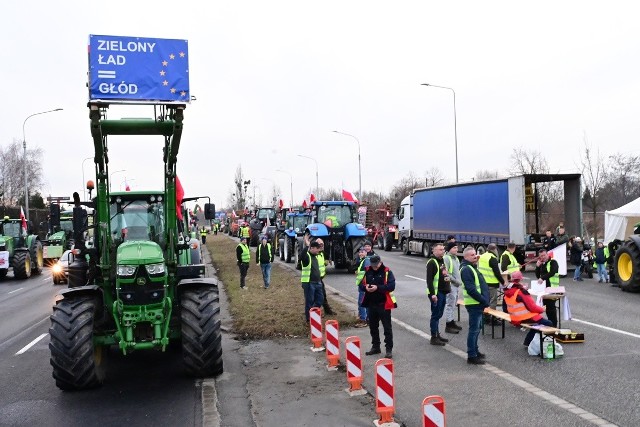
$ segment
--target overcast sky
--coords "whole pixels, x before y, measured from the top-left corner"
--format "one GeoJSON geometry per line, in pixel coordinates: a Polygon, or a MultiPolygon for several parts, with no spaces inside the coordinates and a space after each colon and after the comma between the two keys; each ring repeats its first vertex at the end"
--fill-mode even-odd
{"type": "MultiPolygon", "coordinates": [[[[319,186],[358,191],[358,145],[354,139],[330,132],[336,130],[354,135],[360,140],[363,190],[385,191],[411,171],[421,177],[430,168],[439,167],[449,181],[455,180],[454,120],[452,91],[421,86],[422,82],[454,88],[456,96],[460,181],[470,180],[479,169],[508,171],[513,147],[543,151],[553,172],[575,172],[585,136],[604,156],[618,152],[638,154],[637,136],[640,125],[640,7],[637,2],[553,1],[524,2],[508,1],[413,1],[391,2],[365,1],[162,1],[56,2],[38,0],[3,2],[1,30],[2,57],[0,71],[3,99],[0,103],[0,142],[4,147],[14,139],[22,140],[22,125],[28,115],[58,107],[65,110],[30,118],[25,127],[28,148],[41,147],[44,152],[45,195],[65,196],[79,190],[82,183],[82,160],[93,155],[87,107],[87,47],[89,33],[189,40],[190,89],[197,100],[186,108],[178,171],[187,196],[208,195],[218,206],[226,204],[239,163],[247,178],[258,184],[257,195],[269,196],[275,181],[288,204],[290,179],[283,169],[293,176],[294,202],[299,203],[315,185],[315,163],[296,155],[314,157],[319,165],[319,186]]],[[[161,188],[162,138],[110,138],[110,171],[127,170],[113,175],[113,188],[121,187],[125,176],[133,189],[161,188]]],[[[137,111],[122,111],[124,117],[152,117],[149,106],[137,111]]],[[[93,176],[92,161],[85,161],[85,180],[93,176]]],[[[116,118],[120,111],[113,107],[109,118],[116,118]]]]}

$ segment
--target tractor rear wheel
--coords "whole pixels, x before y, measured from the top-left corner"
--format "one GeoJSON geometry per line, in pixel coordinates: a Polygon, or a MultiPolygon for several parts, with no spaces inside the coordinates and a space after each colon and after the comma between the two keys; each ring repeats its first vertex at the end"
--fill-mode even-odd
{"type": "Polygon", "coordinates": [[[39,275],[42,271],[44,267],[44,263],[43,250],[42,243],[38,240],[34,240],[31,246],[30,251],[32,271],[32,274],[39,275]]]}
{"type": "Polygon", "coordinates": [[[14,277],[17,279],[26,279],[30,277],[32,272],[31,265],[31,261],[29,252],[25,251],[21,251],[19,252],[15,252],[12,262],[12,265],[14,273],[14,277]]]}
{"type": "Polygon", "coordinates": [[[622,291],[636,292],[640,292],[640,248],[632,241],[628,241],[616,251],[614,266],[615,275],[622,291]]]}
{"type": "Polygon", "coordinates": [[[294,253],[294,245],[292,245],[292,241],[290,237],[286,236],[284,240],[285,241],[284,246],[285,262],[287,263],[291,263],[294,253]]]}
{"type": "Polygon", "coordinates": [[[49,330],[50,338],[50,362],[53,367],[53,376],[58,387],[63,390],[81,390],[93,388],[101,385],[104,380],[106,364],[105,359],[108,347],[94,345],[94,333],[93,328],[96,309],[96,300],[86,297],[72,297],[60,300],[53,308],[53,313],[50,317],[51,325],[49,330]]]}
{"type": "Polygon", "coordinates": [[[181,311],[182,351],[184,365],[188,374],[198,377],[205,377],[222,374],[223,370],[220,311],[219,292],[217,288],[212,286],[204,286],[197,288],[187,289],[181,295],[181,311]]]}
{"type": "Polygon", "coordinates": [[[350,245],[351,253],[350,258],[347,262],[347,272],[351,273],[355,272],[355,262],[358,258],[358,254],[359,250],[365,243],[366,239],[362,237],[355,237],[350,240],[350,245]]]}
{"type": "Polygon", "coordinates": [[[386,232],[384,236],[384,250],[387,251],[391,251],[393,247],[394,240],[394,236],[390,233],[386,232]]]}

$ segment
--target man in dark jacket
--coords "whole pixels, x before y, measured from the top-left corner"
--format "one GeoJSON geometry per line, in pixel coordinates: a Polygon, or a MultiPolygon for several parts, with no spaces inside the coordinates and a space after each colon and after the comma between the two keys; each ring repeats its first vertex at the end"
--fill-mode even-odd
{"type": "Polygon", "coordinates": [[[570,260],[571,264],[575,266],[573,281],[584,281],[581,277],[582,269],[582,255],[584,249],[582,245],[582,239],[579,237],[575,237],[571,243],[570,241],[570,260]]]}
{"type": "Polygon", "coordinates": [[[467,340],[467,349],[468,357],[467,361],[469,364],[480,365],[485,364],[485,355],[479,351],[478,344],[478,339],[482,322],[482,315],[485,308],[489,306],[490,295],[488,287],[483,276],[476,267],[477,257],[475,249],[469,246],[464,250],[463,254],[464,258],[461,264],[460,270],[461,278],[463,285],[463,301],[469,317],[469,330],[467,340]]]}
{"type": "Polygon", "coordinates": [[[363,279],[359,286],[360,290],[365,292],[361,306],[368,308],[369,323],[369,327],[372,340],[372,348],[364,354],[368,355],[372,355],[381,353],[379,327],[379,323],[382,323],[385,339],[386,358],[392,358],[393,338],[391,316],[391,310],[396,307],[395,298],[392,293],[395,288],[395,279],[393,273],[381,261],[379,255],[375,255],[370,258],[370,267],[366,268],[365,274],[363,279]]]}
{"type": "Polygon", "coordinates": [[[245,281],[249,267],[250,255],[250,251],[247,245],[247,237],[241,237],[239,243],[236,248],[237,264],[239,268],[240,274],[240,285],[241,289],[246,289],[245,281]]]}
{"type": "Polygon", "coordinates": [[[430,328],[431,336],[430,345],[444,346],[449,340],[441,336],[439,332],[439,322],[444,313],[444,309],[446,304],[446,295],[451,292],[450,279],[444,263],[444,255],[445,251],[443,243],[437,243],[432,247],[433,257],[428,260],[426,266],[426,278],[428,295],[430,302],[431,309],[430,328]]]}

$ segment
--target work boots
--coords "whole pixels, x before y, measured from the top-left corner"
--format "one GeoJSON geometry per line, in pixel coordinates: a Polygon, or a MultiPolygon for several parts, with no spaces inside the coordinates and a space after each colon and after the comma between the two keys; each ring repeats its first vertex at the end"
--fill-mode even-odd
{"type": "Polygon", "coordinates": [[[368,351],[365,352],[365,355],[371,355],[380,354],[381,352],[381,351],[380,347],[372,346],[372,348],[368,351]]]}
{"type": "Polygon", "coordinates": [[[445,332],[448,333],[453,334],[457,334],[463,329],[454,322],[456,321],[449,321],[451,322],[447,322],[446,325],[445,332]]]}
{"type": "Polygon", "coordinates": [[[445,342],[441,341],[438,337],[437,335],[431,337],[430,342],[431,345],[444,346],[445,344],[445,342]]]}
{"type": "Polygon", "coordinates": [[[449,339],[447,339],[441,336],[439,332],[437,335],[438,340],[439,340],[444,343],[450,342],[449,341],[449,339]]]}

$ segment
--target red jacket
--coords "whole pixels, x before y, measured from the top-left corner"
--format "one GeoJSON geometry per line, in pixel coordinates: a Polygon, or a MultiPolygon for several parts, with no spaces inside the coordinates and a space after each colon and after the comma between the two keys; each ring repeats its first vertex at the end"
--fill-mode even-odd
{"type": "MultiPolygon", "coordinates": [[[[510,298],[513,297],[517,290],[520,290],[519,294],[516,299],[517,302],[522,302],[525,306],[528,311],[532,313],[538,313],[530,319],[534,323],[539,321],[542,317],[541,313],[545,313],[545,308],[537,305],[534,300],[528,292],[522,285],[518,284],[514,284],[509,288],[505,289],[504,293],[504,297],[510,298]]],[[[511,322],[517,326],[522,322],[511,322]]]]}

